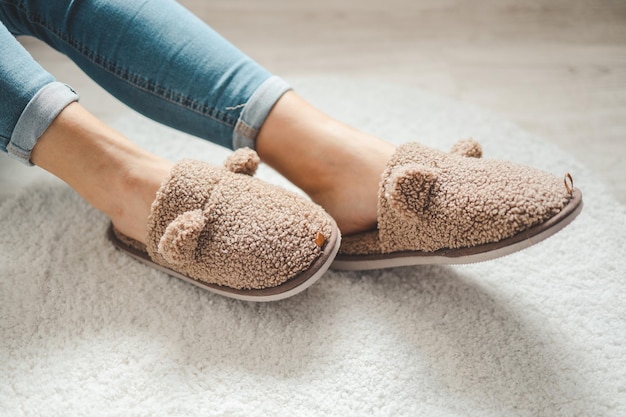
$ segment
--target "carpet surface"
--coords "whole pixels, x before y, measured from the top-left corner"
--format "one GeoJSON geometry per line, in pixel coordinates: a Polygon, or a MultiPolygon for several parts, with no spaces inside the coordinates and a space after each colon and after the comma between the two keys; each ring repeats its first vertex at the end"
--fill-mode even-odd
{"type": "MultiPolygon", "coordinates": [[[[562,175],[569,171],[583,192],[586,208],[573,224],[547,241],[509,257],[477,265],[412,267],[356,273],[328,272],[316,285],[294,298],[270,304],[254,304],[221,298],[146,267],[112,247],[105,237],[108,221],[61,182],[48,176],[0,203],[0,416],[9,416],[489,416],[626,416],[626,212],[595,175],[565,152],[489,112],[401,86],[356,79],[306,78],[291,80],[303,96],[340,119],[398,143],[416,140],[447,151],[457,139],[471,136],[483,144],[485,157],[510,159],[562,175]]],[[[172,160],[189,157],[221,164],[228,151],[129,114],[115,126],[145,147],[172,160]]],[[[285,180],[263,165],[257,176],[289,187],[285,180]]]]}

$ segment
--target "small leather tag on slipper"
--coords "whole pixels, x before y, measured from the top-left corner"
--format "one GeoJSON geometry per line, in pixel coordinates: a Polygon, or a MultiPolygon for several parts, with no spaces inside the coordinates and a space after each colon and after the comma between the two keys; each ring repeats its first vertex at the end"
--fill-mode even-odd
{"type": "Polygon", "coordinates": [[[315,240],[315,244],[319,247],[321,248],[324,244],[326,240],[325,236],[320,232],[317,232],[317,234],[315,240]]]}

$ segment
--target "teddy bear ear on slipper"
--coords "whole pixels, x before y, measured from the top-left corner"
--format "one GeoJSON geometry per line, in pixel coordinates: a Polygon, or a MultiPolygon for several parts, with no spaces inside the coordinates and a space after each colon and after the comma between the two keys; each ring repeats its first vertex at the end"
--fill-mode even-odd
{"type": "Polygon", "coordinates": [[[147,244],[143,245],[125,236],[111,226],[109,236],[115,245],[144,263],[218,294],[247,301],[272,301],[292,296],[306,289],[321,277],[329,267],[339,248],[340,233],[334,220],[318,205],[305,198],[252,177],[259,163],[258,155],[247,148],[235,152],[226,160],[222,168],[197,161],[185,160],[176,164],[158,191],[149,216],[147,244]]]}
{"type": "Polygon", "coordinates": [[[331,267],[336,269],[359,270],[421,264],[447,264],[479,262],[503,256],[527,247],[552,235],[570,223],[582,209],[582,195],[579,189],[548,173],[515,163],[481,158],[483,150],[476,141],[470,139],[457,142],[449,154],[415,143],[401,145],[393,155],[381,177],[379,192],[377,230],[344,237],[339,253],[331,267]]]}
{"type": "Polygon", "coordinates": [[[169,224],[165,230],[159,241],[158,248],[158,253],[162,255],[165,260],[173,264],[181,265],[195,261],[195,254],[201,234],[206,228],[208,219],[203,210],[197,209],[180,214],[176,219],[169,224]]]}
{"type": "MultiPolygon", "coordinates": [[[[396,211],[408,217],[412,217],[422,213],[428,207],[431,191],[437,180],[437,169],[418,164],[410,164],[412,165],[403,166],[392,172],[388,180],[388,185],[385,197],[396,211]]],[[[450,154],[471,158],[482,158],[482,146],[476,141],[470,138],[461,140],[455,143],[451,150],[450,154]]]]}
{"type": "Polygon", "coordinates": [[[234,173],[238,173],[252,176],[256,173],[260,160],[258,154],[253,150],[249,148],[240,148],[227,157],[224,163],[224,167],[228,170],[234,173]]]}
{"type": "Polygon", "coordinates": [[[390,207],[400,214],[409,218],[418,216],[424,212],[428,207],[430,200],[432,190],[437,181],[437,169],[418,164],[414,164],[400,168],[392,173],[388,180],[385,197],[389,203],[390,207]]]}
{"type": "Polygon", "coordinates": [[[451,149],[450,153],[456,155],[475,158],[480,158],[483,156],[482,147],[478,142],[471,138],[467,138],[456,142],[451,149]]]}

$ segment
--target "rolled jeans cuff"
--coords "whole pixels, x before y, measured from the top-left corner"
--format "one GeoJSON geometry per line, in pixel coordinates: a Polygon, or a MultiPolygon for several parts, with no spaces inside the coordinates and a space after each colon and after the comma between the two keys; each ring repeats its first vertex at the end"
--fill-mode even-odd
{"type": "Polygon", "coordinates": [[[258,87],[246,104],[235,126],[233,134],[233,149],[248,147],[255,150],[255,139],[262,125],[272,109],[281,96],[291,89],[291,86],[281,78],[277,76],[271,76],[258,87]]]}
{"type": "Polygon", "coordinates": [[[21,114],[14,129],[9,143],[7,149],[9,155],[27,165],[33,165],[31,161],[31,152],[40,137],[65,107],[71,103],[79,100],[79,97],[73,89],[67,85],[59,82],[53,82],[42,87],[29,102],[21,114]]]}

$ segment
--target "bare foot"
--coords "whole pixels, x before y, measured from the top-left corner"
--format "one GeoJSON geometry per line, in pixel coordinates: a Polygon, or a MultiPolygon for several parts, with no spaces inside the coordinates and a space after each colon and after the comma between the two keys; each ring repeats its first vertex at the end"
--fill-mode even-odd
{"type": "Polygon", "coordinates": [[[312,199],[323,207],[336,221],[342,233],[346,235],[374,229],[377,223],[377,194],[381,175],[388,161],[395,150],[394,146],[376,137],[364,133],[339,122],[318,111],[292,92],[287,92],[277,103],[263,125],[256,140],[256,149],[262,160],[267,163],[308,194],[312,199]]]}
{"type": "Polygon", "coordinates": [[[140,161],[136,160],[134,164],[128,168],[127,173],[121,176],[121,184],[118,189],[117,196],[111,199],[112,204],[101,210],[110,217],[115,228],[125,235],[146,244],[148,219],[152,203],[155,199],[157,191],[164,180],[168,177],[172,167],[170,162],[157,159],[146,158],[140,161]]]}

